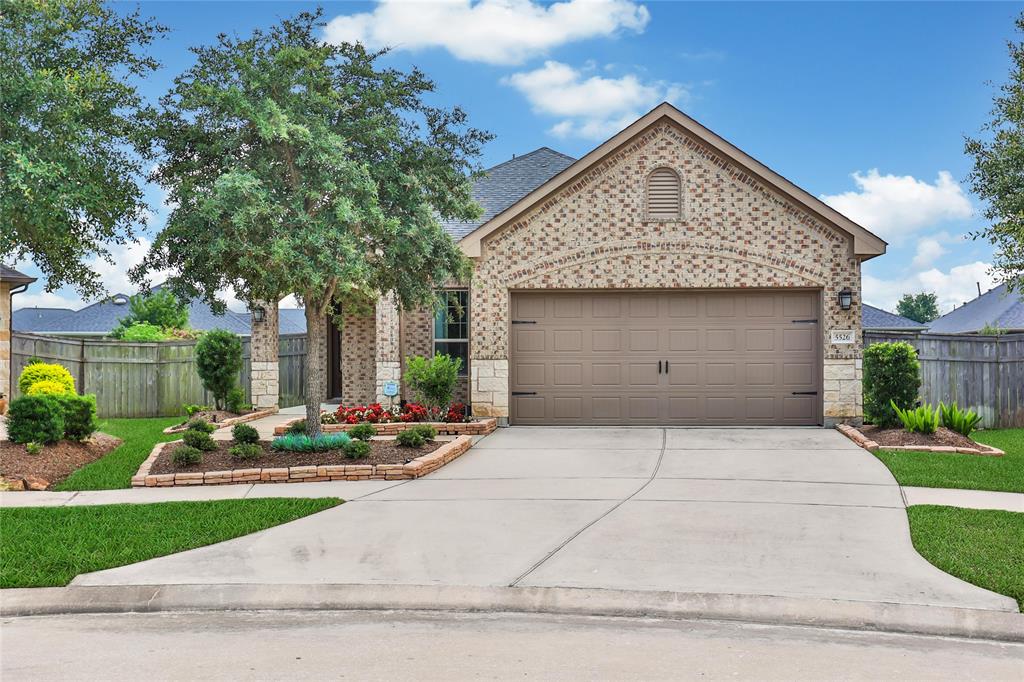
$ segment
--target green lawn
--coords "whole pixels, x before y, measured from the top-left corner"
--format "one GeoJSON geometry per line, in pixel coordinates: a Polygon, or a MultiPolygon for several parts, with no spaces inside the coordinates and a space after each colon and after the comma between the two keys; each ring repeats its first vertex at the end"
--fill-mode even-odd
{"type": "Polygon", "coordinates": [[[918,552],[935,566],[970,583],[1016,599],[1019,607],[1024,610],[1024,514],[1005,511],[965,509],[941,506],[922,505],[907,508],[913,543],[918,552]]]}
{"type": "Polygon", "coordinates": [[[1004,450],[1006,455],[999,457],[982,456],[956,453],[937,453],[906,451],[879,451],[875,454],[890,470],[901,485],[940,488],[954,488],[1012,492],[1024,492],[1024,428],[980,431],[971,435],[975,440],[1004,450]]]}
{"type": "Polygon", "coordinates": [[[157,442],[179,439],[181,434],[162,434],[164,428],[182,422],[182,417],[164,417],[160,418],[126,419],[110,419],[102,421],[99,430],[122,439],[123,444],[104,457],[83,467],[56,486],[55,490],[68,491],[113,489],[130,487],[132,478],[157,442]]]}
{"type": "Polygon", "coordinates": [[[307,499],[267,499],[157,503],[48,508],[0,508],[0,526],[3,530],[0,551],[0,588],[65,586],[78,574],[125,565],[230,539],[293,520],[340,504],[341,500],[333,498],[307,499]]]}

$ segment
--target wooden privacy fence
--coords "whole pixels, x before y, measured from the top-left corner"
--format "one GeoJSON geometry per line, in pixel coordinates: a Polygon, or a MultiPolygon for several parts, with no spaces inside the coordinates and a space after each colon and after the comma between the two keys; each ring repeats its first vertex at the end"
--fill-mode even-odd
{"type": "Polygon", "coordinates": [[[991,428],[1000,427],[1024,427],[1024,334],[1011,334],[999,336],[959,335],[924,333],[864,332],[864,344],[888,341],[906,341],[917,349],[920,362],[922,383],[920,394],[923,401],[933,404],[956,402],[962,407],[969,407],[982,416],[984,426],[991,428]]]}
{"type": "MultiPolygon", "coordinates": [[[[65,366],[75,378],[77,391],[96,394],[98,412],[101,417],[145,417],[182,415],[182,404],[212,404],[212,397],[203,389],[195,365],[195,340],[155,343],[129,343],[103,339],[85,339],[14,333],[12,339],[13,398],[18,396],[17,377],[32,356],[65,366]]],[[[281,335],[279,345],[280,374],[279,385],[279,405],[285,407],[303,403],[306,342],[306,335],[281,335]]],[[[239,376],[239,383],[250,400],[250,340],[242,337],[243,366],[239,376]]]]}

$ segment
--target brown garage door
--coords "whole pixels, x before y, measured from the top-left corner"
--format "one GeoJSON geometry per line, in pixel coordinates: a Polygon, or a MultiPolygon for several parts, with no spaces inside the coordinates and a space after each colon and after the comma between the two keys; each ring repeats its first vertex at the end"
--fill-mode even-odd
{"type": "Polygon", "coordinates": [[[819,293],[814,291],[732,291],[714,292],[575,292],[513,293],[511,303],[511,419],[513,424],[608,424],[811,425],[820,423],[819,293]]]}

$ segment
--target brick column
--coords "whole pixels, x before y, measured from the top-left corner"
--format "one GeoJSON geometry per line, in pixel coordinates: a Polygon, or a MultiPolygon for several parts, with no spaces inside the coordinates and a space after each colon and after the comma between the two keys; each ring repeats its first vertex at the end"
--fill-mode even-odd
{"type": "Polygon", "coordinates": [[[251,336],[251,401],[255,409],[277,408],[279,398],[279,332],[277,303],[259,302],[255,304],[265,309],[264,319],[260,322],[252,321],[251,336]]]}
{"type": "Polygon", "coordinates": [[[398,400],[398,395],[391,399],[383,394],[383,382],[392,380],[399,381],[401,376],[400,335],[400,320],[398,308],[393,296],[389,295],[378,300],[376,308],[376,341],[375,366],[376,370],[375,393],[376,401],[386,406],[398,400]]]}

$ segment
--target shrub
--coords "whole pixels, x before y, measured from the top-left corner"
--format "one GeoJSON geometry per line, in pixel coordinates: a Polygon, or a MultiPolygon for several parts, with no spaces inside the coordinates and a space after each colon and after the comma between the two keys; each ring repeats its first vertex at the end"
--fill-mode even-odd
{"type": "Polygon", "coordinates": [[[122,338],[125,331],[136,323],[144,323],[159,329],[177,329],[186,328],[189,322],[188,309],[187,305],[178,299],[170,290],[160,289],[147,295],[138,294],[131,297],[129,303],[129,314],[121,320],[118,325],[110,334],[116,338],[122,338]]]}
{"type": "Polygon", "coordinates": [[[263,453],[263,449],[258,444],[252,443],[240,443],[229,448],[229,454],[234,458],[246,460],[259,458],[263,453]]]}
{"type": "Polygon", "coordinates": [[[343,447],[346,457],[350,459],[360,459],[370,455],[371,447],[370,443],[363,440],[352,440],[347,443],[343,447]]]}
{"type": "Polygon", "coordinates": [[[304,434],[306,430],[306,419],[302,419],[294,422],[290,424],[286,429],[286,433],[291,434],[304,434]]]}
{"type": "Polygon", "coordinates": [[[377,435],[378,431],[372,424],[364,423],[353,427],[347,432],[350,437],[359,441],[369,441],[373,436],[377,435]]]}
{"type": "Polygon", "coordinates": [[[177,466],[185,466],[198,463],[202,461],[202,450],[186,445],[176,448],[172,453],[172,462],[177,466]]]}
{"type": "Polygon", "coordinates": [[[458,373],[461,367],[461,359],[437,353],[432,359],[416,356],[407,358],[404,376],[417,401],[425,404],[435,418],[441,418],[451,401],[458,379],[458,373]]]}
{"type": "Polygon", "coordinates": [[[216,450],[217,446],[215,442],[209,434],[201,431],[193,430],[188,430],[183,434],[182,439],[186,445],[193,447],[199,450],[208,451],[216,450]]]}
{"type": "Polygon", "coordinates": [[[247,424],[237,424],[232,427],[232,437],[235,442],[241,444],[256,444],[259,440],[259,435],[257,430],[253,427],[247,424]]]}
{"type": "Polygon", "coordinates": [[[36,361],[29,364],[23,369],[19,377],[18,384],[19,391],[23,394],[28,394],[30,388],[33,384],[43,381],[53,381],[66,386],[66,392],[71,393],[75,392],[75,382],[70,372],[61,365],[36,361]]]}
{"type": "Polygon", "coordinates": [[[73,395],[73,393],[68,391],[66,384],[51,380],[42,380],[31,385],[25,393],[25,395],[49,395],[56,396],[73,395]]]}
{"type": "Polygon", "coordinates": [[[215,329],[205,333],[198,341],[195,348],[197,371],[205,388],[213,394],[216,408],[222,409],[230,391],[236,386],[238,375],[242,367],[242,347],[237,335],[222,329],[215,329]]]}
{"type": "Polygon", "coordinates": [[[58,398],[46,395],[22,396],[12,401],[9,406],[7,417],[8,436],[11,441],[17,443],[35,442],[49,444],[59,441],[63,436],[65,427],[63,410],[58,398]]]}
{"type": "Polygon", "coordinates": [[[890,427],[899,424],[899,419],[892,405],[904,411],[915,404],[921,382],[920,375],[920,367],[915,349],[906,342],[872,344],[865,349],[863,364],[864,414],[868,421],[880,427],[890,427]]]}
{"type": "Polygon", "coordinates": [[[123,329],[117,338],[122,341],[139,343],[158,342],[167,340],[169,336],[162,328],[145,322],[135,322],[123,329]]]}
{"type": "Polygon", "coordinates": [[[396,437],[396,441],[399,446],[410,447],[419,447],[425,444],[426,440],[422,432],[414,429],[399,432],[396,437]]]}
{"type": "Polygon", "coordinates": [[[278,437],[271,444],[271,449],[288,452],[319,452],[344,448],[345,444],[352,441],[346,433],[336,433],[332,434],[322,434],[312,439],[304,434],[289,434],[278,437]]]}
{"type": "Polygon", "coordinates": [[[25,444],[26,452],[31,455],[37,455],[41,453],[43,447],[41,444],[34,442],[30,442],[25,444]]]}
{"type": "Polygon", "coordinates": [[[189,430],[198,431],[209,434],[214,432],[216,428],[213,424],[203,419],[197,419],[199,418],[190,420],[187,424],[187,429],[189,430]]]}
{"type": "Polygon", "coordinates": [[[211,409],[207,406],[195,404],[184,404],[182,407],[186,417],[191,419],[193,415],[201,411],[211,409]]]}
{"type": "Polygon", "coordinates": [[[934,433],[937,428],[939,420],[939,410],[928,405],[923,405],[915,409],[911,409],[903,410],[894,403],[891,404],[893,410],[907,431],[928,434],[934,433]]]}
{"type": "Polygon", "coordinates": [[[81,442],[89,438],[98,428],[96,401],[95,395],[90,395],[81,396],[71,395],[62,396],[59,400],[63,409],[64,423],[64,437],[69,440],[81,442]]]}
{"type": "Polygon", "coordinates": [[[425,441],[433,440],[437,435],[437,429],[429,424],[420,424],[408,430],[419,432],[422,435],[425,441]]]}
{"type": "Polygon", "coordinates": [[[961,410],[955,402],[948,406],[940,402],[939,410],[941,414],[941,422],[943,426],[965,436],[969,436],[981,420],[981,417],[971,410],[961,410]]]}
{"type": "Polygon", "coordinates": [[[228,411],[240,414],[249,410],[251,406],[245,402],[245,394],[243,389],[237,386],[229,390],[225,400],[226,408],[228,411]]]}

